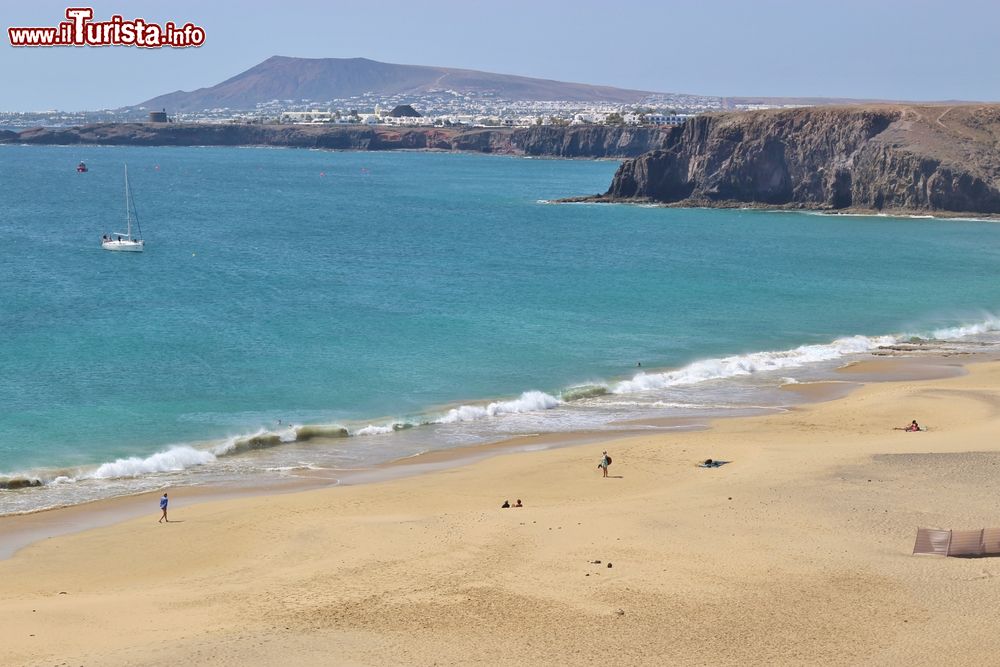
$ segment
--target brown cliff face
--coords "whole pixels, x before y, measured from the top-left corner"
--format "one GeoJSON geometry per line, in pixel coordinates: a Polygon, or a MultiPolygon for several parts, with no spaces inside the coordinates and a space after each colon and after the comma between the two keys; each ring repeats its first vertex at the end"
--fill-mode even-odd
{"type": "Polygon", "coordinates": [[[671,134],[663,148],[623,162],[603,200],[636,200],[716,206],[755,205],[837,210],[845,208],[1000,213],[1000,105],[935,106],[895,106],[818,108],[704,115],[690,120],[671,134]]]}
{"type": "Polygon", "coordinates": [[[135,123],[131,124],[97,124],[71,128],[37,128],[6,137],[0,137],[0,141],[34,144],[76,144],[174,146],[210,145],[231,146],[276,146],[354,150],[427,149],[573,158],[609,158],[634,157],[664,145],[670,134],[670,130],[587,125],[563,127],[543,126],[519,128],[412,128],[305,125],[229,125],[182,123],[156,124],[135,123]]]}

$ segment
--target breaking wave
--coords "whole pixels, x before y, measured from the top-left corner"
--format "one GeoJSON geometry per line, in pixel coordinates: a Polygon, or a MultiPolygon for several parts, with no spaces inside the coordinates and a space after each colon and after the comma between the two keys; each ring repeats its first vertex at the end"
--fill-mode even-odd
{"type": "MultiPolygon", "coordinates": [[[[260,429],[253,433],[234,436],[211,445],[197,447],[187,444],[174,445],[152,455],[120,458],[89,468],[0,473],[0,491],[11,491],[43,486],[74,483],[83,480],[110,480],[181,471],[214,463],[221,458],[318,439],[346,438],[356,436],[384,436],[417,426],[454,424],[548,410],[586,399],[597,399],[604,407],[669,408],[693,409],[722,408],[727,406],[669,400],[631,400],[629,395],[766,372],[797,368],[819,362],[827,362],[907,341],[952,340],[1000,331],[1000,317],[984,313],[984,319],[974,323],[942,328],[918,334],[843,337],[826,344],[804,345],[787,350],[767,351],[700,360],[679,368],[660,372],[640,372],[628,379],[611,382],[597,381],[565,387],[557,396],[538,390],[526,391],[516,398],[479,404],[463,404],[436,415],[430,413],[418,419],[371,423],[354,429],[337,424],[289,425],[277,430],[260,429]]],[[[785,384],[797,383],[795,378],[779,375],[776,379],[785,384]]]]}
{"type": "Polygon", "coordinates": [[[537,390],[523,392],[520,397],[512,400],[492,402],[484,406],[476,405],[464,405],[451,409],[443,416],[430,423],[446,424],[471,421],[508,414],[512,414],[545,410],[556,407],[562,403],[559,399],[546,393],[537,390]]]}
{"type": "Polygon", "coordinates": [[[172,447],[165,451],[157,453],[145,458],[135,457],[122,458],[101,465],[95,470],[83,477],[95,479],[111,479],[133,477],[151,473],[180,471],[193,466],[202,465],[216,461],[216,457],[212,452],[201,450],[185,445],[172,447]]]}
{"type": "Polygon", "coordinates": [[[1000,331],[1000,317],[992,315],[987,315],[985,319],[977,323],[943,328],[933,331],[932,336],[936,339],[954,339],[1000,331]]]}
{"type": "Polygon", "coordinates": [[[561,392],[560,396],[563,401],[572,401],[603,396],[609,393],[609,388],[606,384],[600,383],[588,384],[578,385],[566,388],[561,392]]]}
{"type": "Polygon", "coordinates": [[[881,336],[875,337],[853,336],[838,339],[828,344],[806,345],[788,350],[759,352],[698,361],[676,370],[657,373],[640,373],[628,380],[621,381],[611,386],[611,393],[624,394],[648,391],[698,383],[708,381],[750,375],[758,372],[800,367],[807,364],[833,360],[849,355],[867,352],[899,341],[897,336],[881,336]]]}

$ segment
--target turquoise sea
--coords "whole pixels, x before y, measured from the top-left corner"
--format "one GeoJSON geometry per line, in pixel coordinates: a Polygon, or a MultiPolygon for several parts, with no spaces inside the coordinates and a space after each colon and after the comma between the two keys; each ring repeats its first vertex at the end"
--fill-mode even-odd
{"type": "Polygon", "coordinates": [[[179,484],[251,483],[308,469],[350,470],[432,449],[495,441],[516,434],[623,428],[621,422],[645,417],[731,414],[788,404],[780,384],[829,376],[832,369],[883,345],[916,336],[941,339],[940,348],[972,349],[995,344],[1000,304],[1000,225],[990,222],[550,203],[549,199],[605,191],[617,162],[524,159],[466,154],[331,152],[250,148],[0,147],[0,515],[179,484]],[[147,247],[143,254],[103,252],[99,238],[124,226],[123,166],[126,162],[147,247]],[[41,487],[11,489],[29,480],[41,487]],[[91,171],[75,173],[81,159],[91,171]]]}

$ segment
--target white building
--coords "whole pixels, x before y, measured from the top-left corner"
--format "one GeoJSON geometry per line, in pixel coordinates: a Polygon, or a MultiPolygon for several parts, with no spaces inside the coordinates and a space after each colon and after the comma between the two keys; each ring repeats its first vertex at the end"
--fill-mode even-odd
{"type": "Polygon", "coordinates": [[[280,117],[280,121],[284,123],[329,123],[334,121],[333,114],[328,111],[320,111],[305,111],[304,112],[290,111],[283,112],[280,117]]]}
{"type": "Polygon", "coordinates": [[[643,119],[647,124],[658,125],[677,126],[682,124],[691,116],[688,114],[669,114],[651,113],[643,115],[643,119]]]}

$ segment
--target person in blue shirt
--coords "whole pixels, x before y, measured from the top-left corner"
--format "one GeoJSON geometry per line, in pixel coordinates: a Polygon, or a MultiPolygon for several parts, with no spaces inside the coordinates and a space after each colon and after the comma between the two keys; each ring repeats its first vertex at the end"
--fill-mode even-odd
{"type": "Polygon", "coordinates": [[[166,491],[160,499],[160,508],[162,511],[162,515],[160,518],[159,522],[169,522],[169,519],[167,518],[168,496],[166,491]]]}

